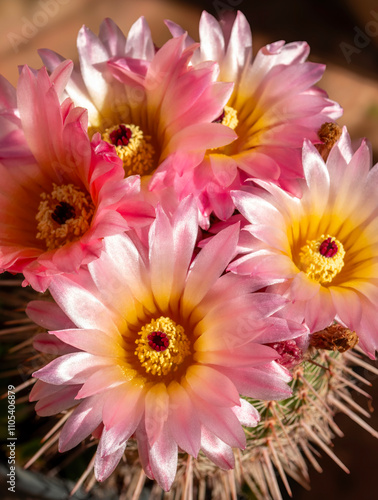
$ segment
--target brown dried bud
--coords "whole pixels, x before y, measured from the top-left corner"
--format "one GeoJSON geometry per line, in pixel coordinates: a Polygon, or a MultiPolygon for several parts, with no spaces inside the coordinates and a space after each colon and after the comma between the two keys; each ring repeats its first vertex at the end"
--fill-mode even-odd
{"type": "Polygon", "coordinates": [[[352,348],[358,343],[358,337],[356,333],[338,324],[334,324],[325,329],[314,333],[310,337],[310,345],[317,349],[322,349],[336,351],[343,353],[352,348]]]}
{"type": "Polygon", "coordinates": [[[334,145],[340,137],[342,132],[342,128],[338,124],[330,122],[325,122],[321,127],[318,132],[319,139],[323,142],[317,145],[316,146],[319,152],[325,161],[328,157],[330,151],[334,145]]]}

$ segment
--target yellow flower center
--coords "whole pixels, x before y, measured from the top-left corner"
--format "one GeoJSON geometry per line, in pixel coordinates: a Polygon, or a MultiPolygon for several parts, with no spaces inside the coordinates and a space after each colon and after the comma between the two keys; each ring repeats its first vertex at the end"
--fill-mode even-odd
{"type": "Polygon", "coordinates": [[[143,326],[138,334],[140,337],[135,342],[137,345],[135,353],[146,372],[154,375],[163,376],[173,371],[176,371],[178,367],[190,353],[190,344],[182,326],[178,325],[168,317],[161,317],[143,326]]]}
{"type": "Polygon", "coordinates": [[[67,243],[78,240],[89,228],[92,218],[95,209],[90,196],[72,184],[60,185],[53,184],[53,189],[50,194],[44,193],[40,194],[41,200],[36,217],[37,223],[38,221],[36,238],[45,241],[47,250],[52,250],[60,247],[67,243]]]}
{"type": "Polygon", "coordinates": [[[344,265],[344,261],[345,251],[341,242],[332,236],[323,234],[318,240],[308,240],[305,245],[301,248],[299,256],[301,268],[307,275],[311,279],[320,283],[330,283],[341,270],[344,265]]]}
{"type": "Polygon", "coordinates": [[[145,136],[139,126],[131,124],[120,124],[107,129],[102,135],[103,140],[115,146],[117,154],[122,160],[126,176],[138,174],[143,175],[149,174],[153,171],[155,162],[155,150],[151,142],[151,136],[145,136]]]}
{"type": "Polygon", "coordinates": [[[238,123],[237,113],[236,109],[233,108],[229,106],[225,106],[223,111],[221,115],[215,120],[215,122],[220,123],[234,130],[237,127],[238,123]]]}

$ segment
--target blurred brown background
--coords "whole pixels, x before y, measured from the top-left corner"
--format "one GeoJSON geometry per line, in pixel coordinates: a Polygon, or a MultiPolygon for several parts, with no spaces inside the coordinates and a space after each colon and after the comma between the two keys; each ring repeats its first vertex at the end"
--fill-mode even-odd
{"type": "MultiPolygon", "coordinates": [[[[150,25],[155,43],[159,46],[169,38],[169,33],[163,23],[163,19],[170,19],[186,27],[193,38],[198,39],[198,22],[203,8],[216,15],[222,10],[242,10],[252,24],[254,52],[267,43],[282,39],[288,41],[307,40],[311,47],[311,60],[328,64],[326,74],[321,83],[332,99],[337,100],[344,108],[344,117],[340,120],[340,124],[347,124],[353,138],[367,136],[372,143],[376,162],[378,157],[378,0],[266,0],[262,2],[246,0],[181,1],[151,0],[0,0],[0,73],[16,85],[18,72],[17,65],[26,64],[39,68],[41,64],[36,49],[48,47],[69,58],[77,60],[76,45],[77,32],[84,23],[97,33],[102,18],[112,17],[125,33],[139,16],[144,15],[150,25]]],[[[320,462],[325,472],[321,475],[312,471],[312,491],[308,492],[292,484],[295,500],[330,499],[354,500],[358,497],[363,500],[376,498],[376,472],[378,468],[378,442],[346,417],[340,416],[337,421],[347,436],[335,441],[335,451],[353,473],[348,477],[329,459],[323,457],[320,462]]],[[[378,406],[378,380],[375,380],[375,401],[378,406]]],[[[378,429],[377,411],[370,423],[378,429]]]]}

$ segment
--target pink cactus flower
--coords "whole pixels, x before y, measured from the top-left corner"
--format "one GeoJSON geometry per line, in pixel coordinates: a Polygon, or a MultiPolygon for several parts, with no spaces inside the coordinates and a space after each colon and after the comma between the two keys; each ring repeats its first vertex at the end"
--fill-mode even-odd
{"type": "Polygon", "coordinates": [[[50,78],[45,69],[35,72],[24,66],[20,77],[17,92],[9,84],[0,113],[0,119],[4,126],[4,140],[0,140],[0,169],[1,173],[0,198],[0,269],[25,275],[25,284],[31,284],[37,291],[44,291],[55,274],[76,272],[80,266],[88,263],[100,255],[103,236],[121,232],[136,225],[150,223],[154,216],[154,210],[141,199],[139,181],[135,176],[124,180],[122,164],[111,148],[97,136],[90,142],[86,132],[87,124],[86,111],[81,108],[75,108],[68,98],[60,105],[59,94],[68,79],[73,65],[67,61],[59,66],[50,78]]]}
{"type": "Polygon", "coordinates": [[[104,240],[105,252],[74,279],[69,276],[56,276],[50,286],[51,294],[63,312],[56,314],[56,305],[31,304],[29,311],[33,319],[51,328],[57,316],[57,328],[66,328],[38,338],[38,348],[61,355],[33,375],[38,380],[31,394],[31,400],[38,400],[37,411],[42,415],[51,415],[76,405],[60,433],[60,451],[70,450],[94,431],[101,434],[94,465],[95,475],[100,482],[110,475],[123,455],[128,439],[134,437],[138,442],[140,460],[147,476],[156,480],[165,490],[169,490],[176,473],[178,447],[196,458],[200,450],[218,466],[226,470],[234,466],[233,447],[244,448],[246,441],[242,425],[255,426],[259,419],[258,411],[240,395],[262,399],[280,399],[290,395],[288,371],[276,362],[279,356],[275,350],[262,344],[290,339],[303,333],[303,326],[273,315],[286,304],[280,295],[254,292],[259,286],[251,279],[223,272],[236,250],[240,227],[233,225],[217,235],[192,259],[198,230],[198,209],[189,196],[171,218],[158,206],[156,218],[150,228],[148,249],[130,233],[110,236],[104,240]]]}
{"type": "MultiPolygon", "coordinates": [[[[89,133],[100,132],[103,139],[112,144],[123,161],[126,176],[136,174],[143,177],[143,187],[151,181],[149,187],[158,190],[166,186],[173,186],[182,198],[186,196],[186,174],[202,161],[207,148],[215,148],[223,146],[236,138],[235,131],[214,122],[229,99],[232,89],[232,83],[216,83],[219,67],[215,63],[201,64],[198,68],[191,66],[190,60],[197,45],[186,46],[186,34],[168,41],[156,52],[147,23],[141,17],[132,27],[126,39],[115,23],[108,19],[102,23],[98,38],[85,26],[79,31],[78,46],[80,61],[80,71],[74,72],[65,89],[76,105],[86,107],[89,114],[89,133]]],[[[52,71],[64,59],[50,50],[43,50],[39,52],[47,67],[52,71]]]]}
{"type": "Polygon", "coordinates": [[[344,129],[341,137],[331,151],[326,164],[311,142],[305,142],[303,150],[303,165],[305,178],[302,182],[303,195],[301,199],[293,197],[276,186],[262,181],[258,183],[270,193],[256,189],[233,192],[233,198],[238,209],[251,224],[242,230],[253,236],[253,240],[244,240],[244,255],[231,264],[229,269],[238,274],[256,276],[262,276],[273,285],[270,290],[282,294],[292,301],[291,316],[299,321],[305,321],[312,333],[329,326],[335,319],[344,326],[356,332],[359,337],[361,346],[373,359],[378,346],[378,330],[376,318],[378,303],[378,204],[376,191],[378,171],[378,164],[371,169],[371,151],[364,140],[356,152],[352,149],[348,132],[344,129]]]}
{"type": "MultiPolygon", "coordinates": [[[[209,150],[202,165],[196,169],[194,182],[202,202],[202,211],[208,215],[212,210],[221,219],[225,220],[232,214],[234,207],[229,191],[238,188],[248,180],[255,178],[273,182],[292,194],[301,195],[297,179],[303,177],[300,153],[304,138],[320,143],[317,133],[323,123],[333,121],[341,116],[341,107],[327,98],[326,93],[315,86],[325,70],[324,65],[307,62],[310,47],[304,42],[285,43],[281,41],[262,47],[252,61],[252,39],[249,25],[244,15],[239,11],[234,20],[228,16],[220,22],[204,11],[199,24],[200,47],[192,57],[193,65],[205,61],[217,61],[220,66],[218,81],[234,82],[233,91],[218,121],[234,129],[239,138],[222,148],[209,150]]],[[[174,36],[182,36],[184,30],[168,20],[168,26],[174,36]]]]}

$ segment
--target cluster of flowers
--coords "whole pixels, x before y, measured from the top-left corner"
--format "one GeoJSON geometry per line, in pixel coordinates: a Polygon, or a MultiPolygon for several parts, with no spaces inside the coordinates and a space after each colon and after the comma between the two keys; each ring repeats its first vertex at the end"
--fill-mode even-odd
{"type": "Polygon", "coordinates": [[[371,153],[365,140],[353,148],[348,133],[333,124],[341,115],[340,107],[315,85],[324,72],[324,66],[306,61],[310,50],[305,42],[277,42],[263,47],[252,61],[250,27],[241,12],[220,22],[205,12],[200,20],[200,44],[194,42],[180,26],[167,21],[172,38],[160,48],[155,47],[143,17],[132,26],[127,38],[111,20],[104,20],[98,37],[84,26],[78,36],[80,68],[49,49],[39,51],[45,66],[38,71],[23,66],[16,91],[4,78],[0,79],[0,266],[2,271],[24,274],[25,283],[41,293],[48,290],[54,300],[34,300],[27,308],[28,316],[50,332],[37,335],[34,347],[56,357],[33,375],[38,379],[30,394],[39,415],[50,416],[74,407],[60,434],[59,451],[70,450],[91,434],[99,440],[94,467],[96,478],[101,481],[110,475],[123,455],[129,437],[137,440],[140,460],[146,474],[168,491],[176,475],[178,449],[196,457],[200,450],[221,469],[234,467],[233,447],[244,448],[246,440],[243,426],[254,427],[260,415],[245,397],[267,400],[288,398],[291,368],[301,362],[313,334],[336,323],[356,333],[365,352],[373,358],[378,344],[377,308],[378,304],[378,167],[371,168],[371,153]]]}

